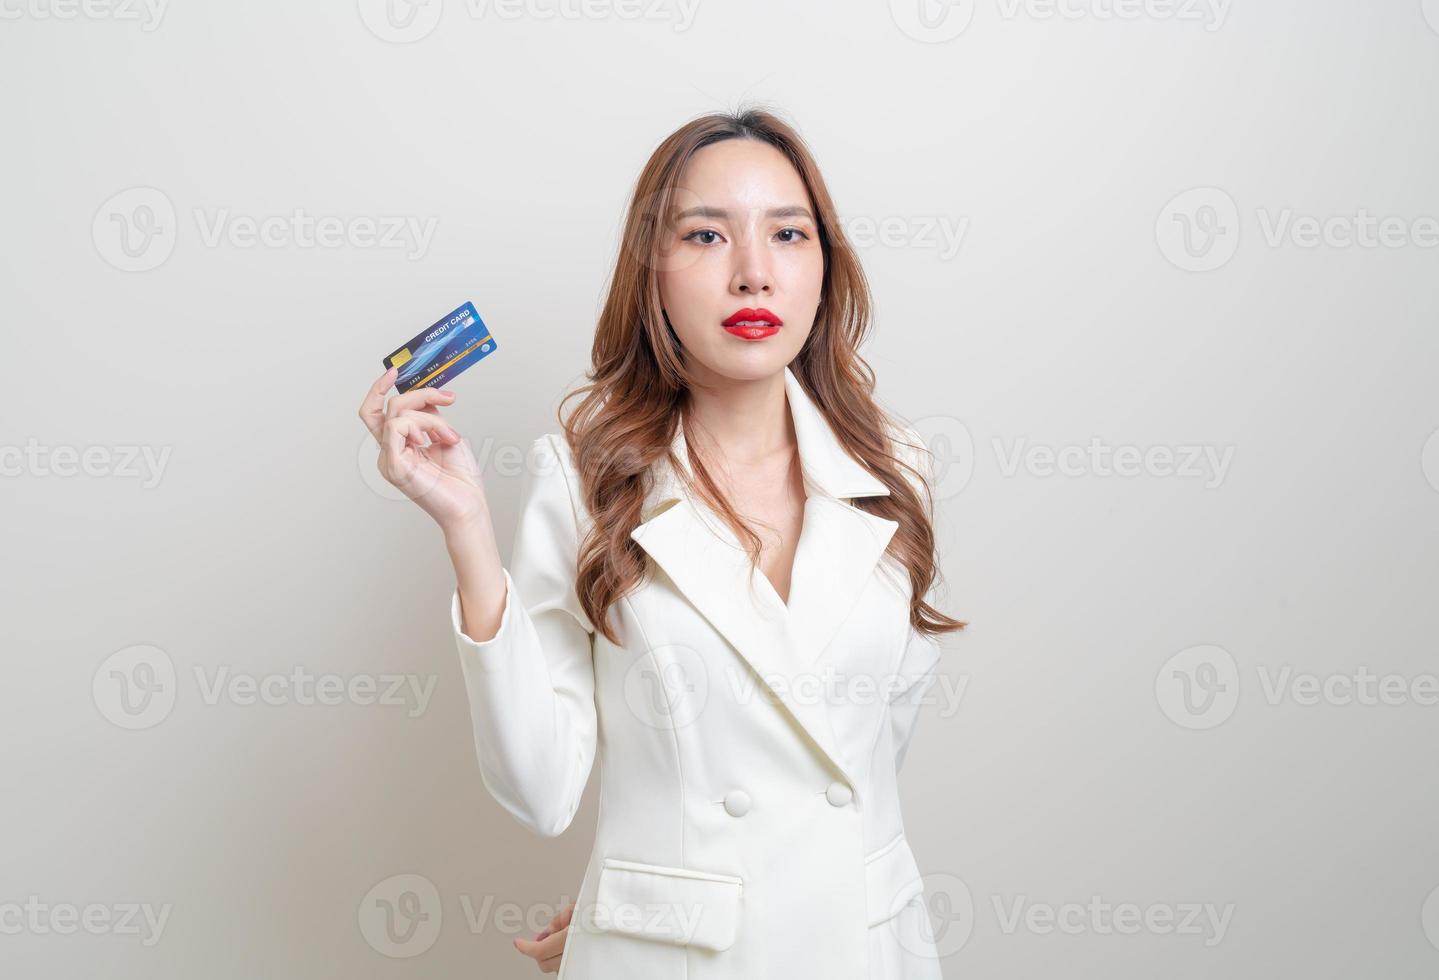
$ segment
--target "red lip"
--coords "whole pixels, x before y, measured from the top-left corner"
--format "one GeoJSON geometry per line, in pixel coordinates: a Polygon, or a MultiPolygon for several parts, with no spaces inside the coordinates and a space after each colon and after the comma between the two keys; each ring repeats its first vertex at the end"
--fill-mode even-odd
{"type": "Polygon", "coordinates": [[[722,326],[727,327],[732,327],[743,321],[757,321],[766,323],[775,327],[782,326],[782,321],[778,316],[763,308],[754,309],[748,308],[741,308],[723,321],[722,326]]]}

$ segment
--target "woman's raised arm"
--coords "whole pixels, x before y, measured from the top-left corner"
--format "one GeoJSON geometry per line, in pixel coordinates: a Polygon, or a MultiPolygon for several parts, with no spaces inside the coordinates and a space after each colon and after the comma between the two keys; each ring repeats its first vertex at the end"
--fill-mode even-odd
{"type": "Polygon", "coordinates": [[[446,536],[458,580],[451,602],[451,619],[468,694],[481,776],[491,795],[522,824],[544,837],[558,836],[570,825],[589,777],[596,750],[597,726],[594,700],[593,627],[577,601],[575,586],[579,533],[567,448],[558,434],[537,438],[529,451],[511,565],[502,571],[503,586],[487,595],[489,576],[473,569],[486,563],[483,528],[472,539],[463,532],[446,536]],[[471,609],[501,609],[497,626],[487,630],[471,625],[471,609]]]}

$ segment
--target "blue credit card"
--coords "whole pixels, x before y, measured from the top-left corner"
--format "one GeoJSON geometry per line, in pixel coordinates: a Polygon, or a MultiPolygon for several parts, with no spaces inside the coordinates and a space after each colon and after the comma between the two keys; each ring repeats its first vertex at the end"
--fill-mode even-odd
{"type": "Polygon", "coordinates": [[[396,391],[402,393],[416,387],[440,387],[495,350],[498,345],[471,302],[466,303],[422,332],[406,344],[382,359],[386,368],[397,367],[396,391]]]}

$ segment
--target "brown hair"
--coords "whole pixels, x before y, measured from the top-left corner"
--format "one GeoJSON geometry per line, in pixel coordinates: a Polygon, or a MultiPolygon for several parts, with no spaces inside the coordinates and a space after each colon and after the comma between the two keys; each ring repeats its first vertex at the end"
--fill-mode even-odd
{"type": "MultiPolygon", "coordinates": [[[[701,116],[680,127],[655,149],[637,181],[626,219],[620,249],[594,339],[589,382],[564,398],[583,397],[569,419],[560,418],[578,470],[584,502],[594,521],[578,555],[576,594],[590,620],[611,642],[619,642],[607,616],[609,607],[643,580],[647,554],[629,535],[641,521],[650,465],[668,456],[678,420],[684,418],[686,442],[693,447],[686,407],[691,382],[676,337],[662,312],[656,265],[669,225],[675,188],[689,159],[703,147],[727,139],[761,140],[783,153],[798,171],[815,205],[824,262],[824,281],[814,324],[804,346],[790,366],[847,451],[886,485],[890,494],[854,499],[854,506],[899,524],[886,550],[907,570],[912,587],[910,623],[930,636],[962,629],[967,623],[945,616],[924,599],[940,573],[935,553],[932,494],[924,475],[898,456],[890,434],[895,423],[873,400],[874,372],[856,351],[870,329],[871,300],[866,277],[839,223],[830,195],[812,156],[797,132],[773,113],[756,108],[701,116]],[[902,474],[901,467],[915,474],[915,483],[902,474]]],[[[726,501],[696,452],[689,459],[695,491],[737,534],[757,567],[762,542],[726,501]]]]}

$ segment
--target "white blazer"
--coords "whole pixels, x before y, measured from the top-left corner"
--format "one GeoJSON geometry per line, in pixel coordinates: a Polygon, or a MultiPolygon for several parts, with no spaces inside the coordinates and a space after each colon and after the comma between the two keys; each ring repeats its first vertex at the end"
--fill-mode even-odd
{"type": "MultiPolygon", "coordinates": [[[[498,633],[482,643],[461,632],[458,591],[451,598],[451,616],[469,699],[481,778],[492,796],[521,823],[543,837],[557,836],[570,825],[596,757],[601,775],[598,823],[558,976],[562,980],[932,980],[940,976],[915,857],[904,835],[896,784],[924,692],[935,675],[941,648],[908,624],[909,582],[900,565],[883,553],[898,524],[850,506],[853,498],[887,494],[887,488],[846,453],[789,368],[784,378],[807,493],[788,606],[758,569],[748,589],[748,560],[736,537],[711,510],[685,494],[675,472],[661,463],[633,537],[654,561],[645,584],[611,607],[623,645],[615,646],[594,630],[575,596],[577,547],[589,525],[571,453],[562,434],[543,435],[533,444],[498,633]]],[[[901,449],[926,475],[932,472],[918,436],[907,428],[901,449]]],[[[672,445],[683,466],[688,461],[681,426],[672,445]]]]}

